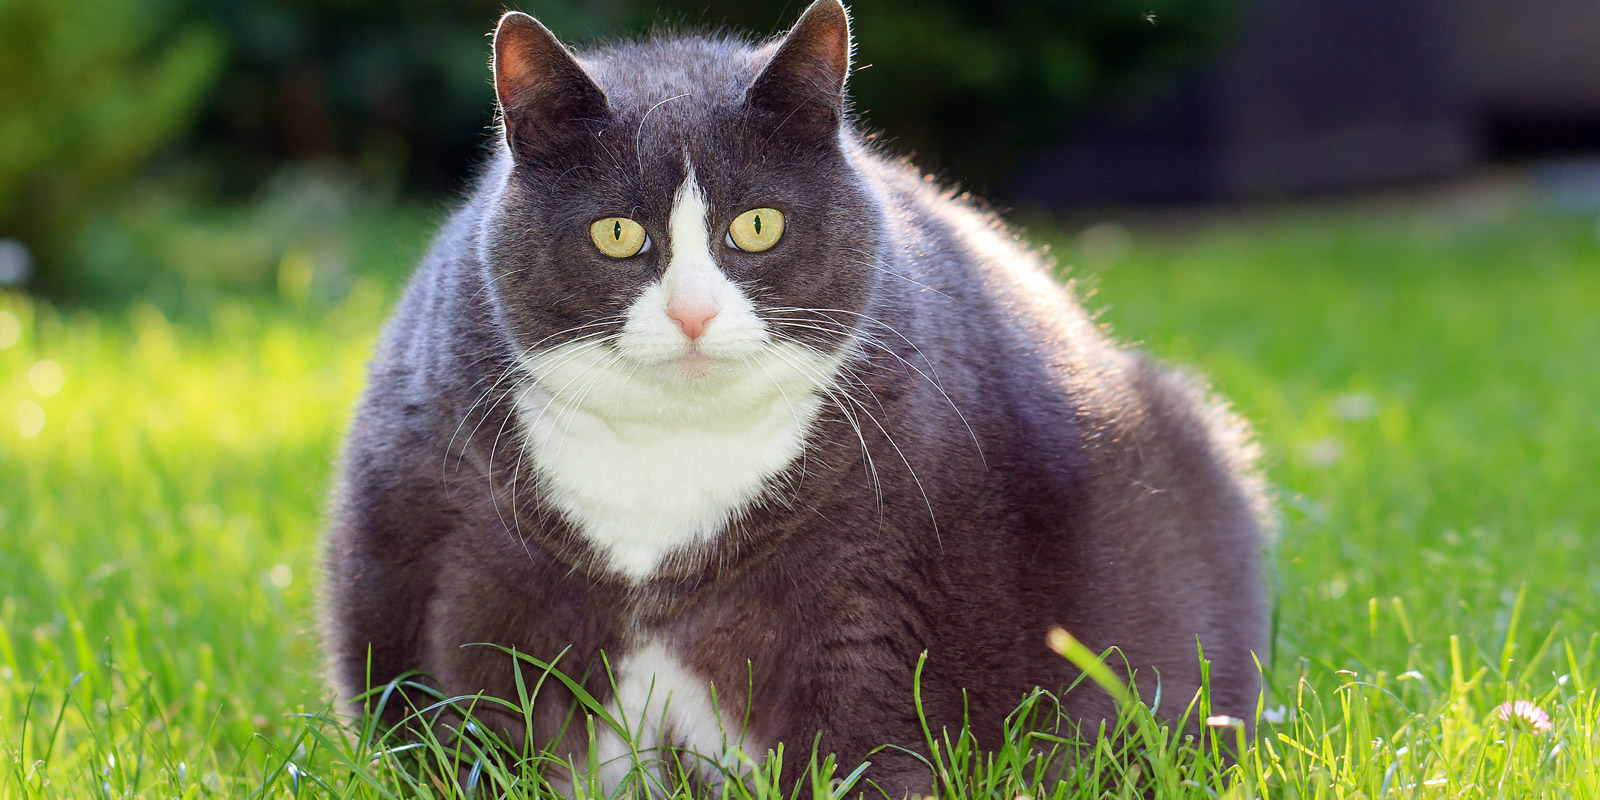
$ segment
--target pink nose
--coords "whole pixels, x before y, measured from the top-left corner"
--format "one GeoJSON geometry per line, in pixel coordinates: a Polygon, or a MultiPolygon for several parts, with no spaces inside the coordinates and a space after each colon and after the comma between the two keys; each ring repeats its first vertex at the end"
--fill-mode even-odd
{"type": "Polygon", "coordinates": [[[707,304],[685,304],[687,305],[669,307],[667,311],[668,316],[676,322],[684,334],[692,340],[698,339],[704,332],[707,325],[716,316],[718,309],[714,306],[707,304]]]}

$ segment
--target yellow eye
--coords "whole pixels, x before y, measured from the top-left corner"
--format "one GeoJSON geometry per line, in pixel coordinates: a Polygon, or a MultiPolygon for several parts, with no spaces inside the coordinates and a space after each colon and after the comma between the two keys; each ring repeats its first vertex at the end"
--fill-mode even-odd
{"type": "Polygon", "coordinates": [[[737,249],[752,252],[764,251],[774,246],[781,237],[784,230],[784,216],[778,211],[771,208],[759,208],[744,212],[734,219],[728,231],[728,243],[737,249]]]}
{"type": "Polygon", "coordinates": [[[597,248],[606,255],[615,258],[628,258],[648,249],[650,242],[647,234],[641,225],[629,219],[620,217],[611,217],[598,220],[592,224],[590,230],[592,239],[597,248]]]}

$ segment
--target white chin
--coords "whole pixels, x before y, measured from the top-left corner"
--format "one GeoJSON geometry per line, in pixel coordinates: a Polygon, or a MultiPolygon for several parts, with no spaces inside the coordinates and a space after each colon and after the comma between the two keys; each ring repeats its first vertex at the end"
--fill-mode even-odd
{"type": "Polygon", "coordinates": [[[670,363],[671,368],[683,375],[692,378],[701,378],[709,376],[719,366],[700,352],[692,352],[675,360],[670,363]]]}

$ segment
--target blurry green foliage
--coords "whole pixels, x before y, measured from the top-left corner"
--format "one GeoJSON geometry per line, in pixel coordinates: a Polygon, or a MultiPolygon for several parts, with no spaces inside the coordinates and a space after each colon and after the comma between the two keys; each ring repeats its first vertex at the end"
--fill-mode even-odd
{"type": "MultiPolygon", "coordinates": [[[[213,77],[223,44],[213,31],[188,19],[175,4],[159,2],[128,3],[117,0],[75,0],[71,2],[0,0],[0,131],[0,235],[20,238],[45,262],[61,255],[66,240],[90,212],[120,195],[124,182],[163,146],[186,132],[213,77]]],[[[47,270],[40,275],[47,283],[61,274],[47,270]]]]}
{"type": "MultiPolygon", "coordinates": [[[[331,160],[342,162],[376,185],[432,193],[451,191],[462,186],[469,166],[480,157],[484,130],[491,124],[493,95],[489,84],[487,35],[506,6],[504,0],[343,0],[337,3],[320,0],[189,0],[195,11],[221,30],[230,46],[223,71],[196,136],[196,151],[209,161],[228,165],[217,172],[225,192],[253,191],[286,161],[331,160]]],[[[562,0],[549,9],[557,22],[586,30],[618,16],[606,4],[562,0]]]]}
{"type": "MultiPolygon", "coordinates": [[[[150,273],[231,287],[253,280],[266,287],[291,235],[256,218],[283,204],[270,186],[286,166],[310,164],[367,197],[391,198],[401,191],[435,196],[461,190],[482,152],[493,117],[486,36],[505,7],[504,0],[74,0],[0,0],[0,184],[0,238],[18,238],[33,252],[39,268],[33,286],[58,296],[119,296],[145,286],[150,273]],[[202,248],[188,233],[197,214],[213,229],[219,200],[238,209],[238,235],[202,248]]],[[[1241,0],[861,0],[852,7],[858,52],[851,88],[868,127],[942,176],[980,190],[996,189],[1032,148],[1051,141],[1086,101],[1131,92],[1200,59],[1226,39],[1241,0]]],[[[772,35],[794,21],[805,2],[763,3],[728,0],[529,0],[520,4],[577,47],[657,27],[772,35]]]]}
{"type": "MultiPolygon", "coordinates": [[[[858,72],[851,79],[851,94],[869,129],[881,130],[898,152],[914,152],[919,165],[986,193],[1000,187],[1013,169],[1025,162],[1028,151],[1057,139],[1074,114],[1086,104],[1112,94],[1140,93],[1185,67],[1193,67],[1225,43],[1237,24],[1243,0],[862,0],[850,4],[858,72]]],[[[727,25],[737,30],[768,32],[789,26],[804,3],[752,3],[739,0],[680,0],[667,7],[705,10],[682,18],[693,25],[727,25]]],[[[638,0],[635,14],[650,15],[658,4],[638,0]]]]}
{"type": "Polygon", "coordinates": [[[69,262],[74,300],[118,303],[133,299],[154,304],[176,319],[202,316],[221,298],[280,296],[321,306],[339,301],[360,275],[390,286],[402,283],[434,229],[439,215],[435,204],[408,203],[377,191],[335,164],[307,164],[282,167],[246,199],[218,204],[170,182],[146,181],[130,186],[126,200],[96,211],[73,239],[69,262]]]}
{"type": "MultiPolygon", "coordinates": [[[[481,148],[492,111],[486,35],[507,4],[502,0],[464,0],[447,4],[420,0],[266,0],[254,3],[190,0],[227,34],[230,60],[208,110],[201,138],[228,157],[231,177],[251,186],[279,160],[331,155],[359,165],[368,176],[399,179],[407,188],[438,191],[456,190],[481,148]]],[[[1082,103],[1112,93],[1128,92],[1197,62],[1227,39],[1242,0],[862,0],[851,6],[858,52],[851,90],[870,127],[884,131],[901,151],[916,151],[920,161],[950,178],[982,187],[1000,182],[1026,151],[1055,137],[1082,103]]],[[[528,0],[511,4],[539,18],[567,42],[577,46],[659,27],[769,36],[793,23],[805,1],[754,3],[745,0],[528,0]]]]}

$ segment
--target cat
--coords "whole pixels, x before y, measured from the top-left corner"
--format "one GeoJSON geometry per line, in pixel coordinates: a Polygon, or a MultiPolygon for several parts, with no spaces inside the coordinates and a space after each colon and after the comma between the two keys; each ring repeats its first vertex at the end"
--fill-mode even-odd
{"type": "MultiPolygon", "coordinates": [[[[345,445],[325,556],[324,625],[332,683],[345,701],[416,669],[442,694],[519,698],[514,662],[498,645],[555,665],[631,726],[641,748],[667,744],[708,754],[808,751],[814,741],[894,794],[929,790],[929,768],[891,745],[923,751],[913,680],[921,655],[921,708],[935,731],[969,722],[980,746],[997,746],[1002,721],[1034,686],[1059,691],[1079,673],[1044,644],[1057,624],[1097,651],[1115,647],[1148,701],[1156,688],[1180,711],[1199,688],[1203,646],[1214,713],[1252,717],[1268,635],[1260,559],[1267,508],[1245,425],[1188,378],[1112,341],[1030,248],[991,213],[883,153],[856,128],[845,93],[854,44],[840,0],[816,0],[785,35],[766,43],[667,33],[574,53],[531,17],[508,11],[493,36],[493,74],[501,125],[474,193],[443,227],[382,335],[345,445]]],[[[575,694],[548,680],[526,717],[479,705],[480,723],[580,760],[589,752],[581,722],[564,728],[575,694]]],[[[1083,685],[1062,698],[1068,716],[1093,724],[1116,713],[1106,692],[1083,685]]],[[[625,780],[626,745],[603,729],[597,746],[609,781],[625,780]]],[[[403,721],[397,699],[382,709],[386,724],[403,721]]]]}

